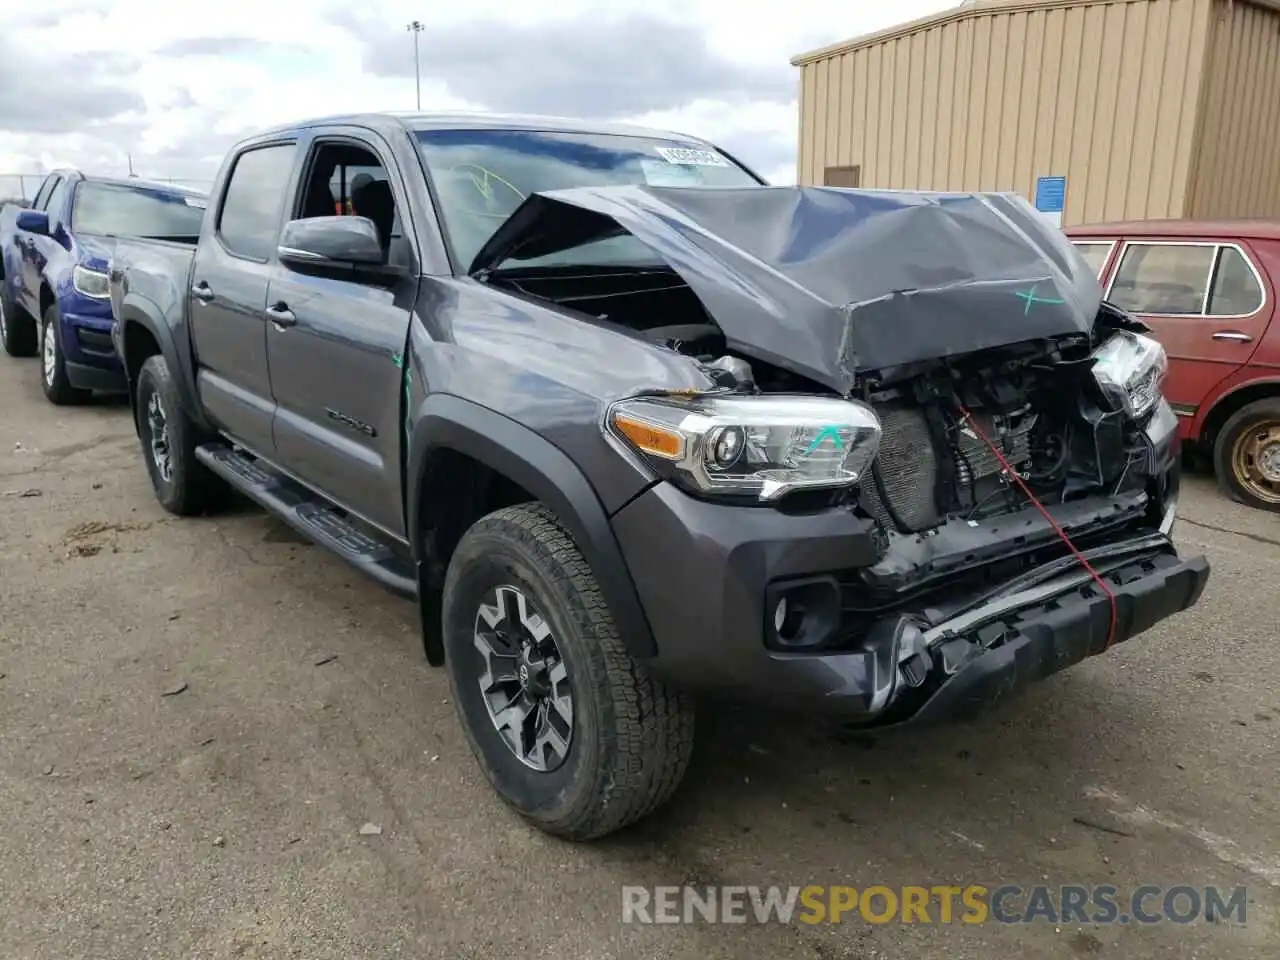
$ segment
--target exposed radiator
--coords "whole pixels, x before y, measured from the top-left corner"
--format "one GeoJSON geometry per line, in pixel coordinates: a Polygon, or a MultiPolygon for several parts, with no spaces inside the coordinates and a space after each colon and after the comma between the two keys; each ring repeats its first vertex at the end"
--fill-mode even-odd
{"type": "Polygon", "coordinates": [[[876,408],[883,428],[879,451],[873,470],[874,478],[866,478],[861,486],[860,499],[862,507],[883,525],[892,528],[896,527],[885,501],[908,531],[918,531],[937,525],[941,519],[935,500],[935,485],[938,467],[937,455],[933,446],[924,414],[918,407],[886,404],[876,408]],[[880,498],[879,486],[884,487],[885,499],[880,498]]]}
{"type": "MultiPolygon", "coordinates": [[[[867,512],[886,527],[914,532],[929,529],[942,521],[945,508],[963,508],[979,502],[1003,487],[1000,462],[974,431],[961,428],[954,433],[955,445],[943,455],[953,458],[956,478],[955,502],[940,509],[936,497],[940,455],[934,446],[924,413],[919,407],[899,403],[876,406],[882,427],[880,451],[870,477],[865,478],[860,489],[860,503],[867,512]]],[[[1009,462],[1019,469],[1030,460],[1030,434],[1037,416],[1029,413],[1016,418],[976,413],[973,418],[988,438],[998,445],[1009,462]]]]}

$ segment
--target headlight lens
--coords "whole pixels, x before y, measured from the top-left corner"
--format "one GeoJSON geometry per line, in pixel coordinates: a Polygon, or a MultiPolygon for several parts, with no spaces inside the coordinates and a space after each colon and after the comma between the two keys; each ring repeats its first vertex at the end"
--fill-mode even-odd
{"type": "Polygon", "coordinates": [[[109,282],[107,273],[93,270],[78,265],[73,268],[73,285],[76,291],[86,296],[98,299],[105,299],[109,297],[109,282]]]}
{"type": "Polygon", "coordinates": [[[830,398],[782,395],[765,397],[715,396],[636,398],[614,403],[608,414],[608,429],[646,457],[665,476],[699,494],[774,501],[797,489],[846,487],[857,482],[876,457],[882,430],[876,412],[861,402],[830,398]]]}
{"type": "Polygon", "coordinates": [[[1168,371],[1168,363],[1165,351],[1157,341],[1143,335],[1127,331],[1118,331],[1094,351],[1094,375],[1105,391],[1110,385],[1125,397],[1128,411],[1135,419],[1144,416],[1152,409],[1162,396],[1162,386],[1168,371]]]}

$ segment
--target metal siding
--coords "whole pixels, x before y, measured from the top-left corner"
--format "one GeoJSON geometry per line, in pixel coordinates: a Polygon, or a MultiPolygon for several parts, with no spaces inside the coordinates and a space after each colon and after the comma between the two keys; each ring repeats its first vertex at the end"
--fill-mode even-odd
{"type": "Polygon", "coordinates": [[[1209,89],[1200,131],[1192,193],[1191,212],[1196,217],[1280,217],[1280,167],[1276,160],[1280,134],[1280,13],[1241,2],[1214,1],[1212,14],[1208,79],[1209,89]]]}
{"type": "MultiPolygon", "coordinates": [[[[862,45],[846,45],[829,57],[804,64],[805,87],[823,102],[810,111],[802,98],[801,156],[802,182],[819,182],[825,166],[859,165],[864,187],[1016,191],[1033,199],[1037,177],[1063,174],[1069,178],[1064,224],[1106,219],[1133,219],[1188,215],[1185,192],[1210,138],[1209,123],[1199,141],[1193,135],[1204,83],[1211,0],[1044,0],[1041,4],[1015,3],[1009,8],[976,7],[964,15],[862,45]],[[831,65],[810,84],[809,71],[824,64],[831,65]]],[[[1258,146],[1280,147],[1276,124],[1262,119],[1268,109],[1280,120],[1280,49],[1254,42],[1255,70],[1269,77],[1269,95],[1258,94],[1237,112],[1253,119],[1258,146]]],[[[1253,194],[1280,198],[1280,169],[1251,155],[1253,194]]],[[[1278,14],[1256,10],[1237,0],[1237,10],[1279,21],[1278,14]]]]}

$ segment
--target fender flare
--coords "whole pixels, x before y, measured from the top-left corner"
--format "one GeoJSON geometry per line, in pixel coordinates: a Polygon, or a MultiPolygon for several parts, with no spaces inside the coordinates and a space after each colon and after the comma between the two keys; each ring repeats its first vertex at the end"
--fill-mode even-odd
{"type": "MultiPolygon", "coordinates": [[[[506,416],[451,394],[431,394],[415,409],[407,467],[408,486],[407,507],[408,529],[421,574],[422,560],[420,537],[419,492],[432,450],[447,449],[466,455],[509,478],[551,509],[568,530],[591,567],[628,653],[639,659],[651,658],[658,652],[647,618],[605,509],[586,476],[568,456],[548,440],[506,416]]],[[[426,616],[438,613],[421,589],[428,658],[434,665],[444,661],[439,638],[429,639],[426,616]]]]}
{"type": "MultiPolygon", "coordinates": [[[[135,296],[126,296],[121,305],[116,321],[120,326],[120,358],[128,374],[127,351],[127,341],[130,325],[136,325],[149,332],[158,345],[178,389],[180,402],[184,410],[196,423],[207,427],[208,423],[201,409],[191,376],[190,351],[182,351],[171,327],[163,318],[163,314],[157,319],[158,308],[148,301],[135,296]]],[[[129,402],[132,411],[135,404],[135,384],[129,382],[129,402]]]]}

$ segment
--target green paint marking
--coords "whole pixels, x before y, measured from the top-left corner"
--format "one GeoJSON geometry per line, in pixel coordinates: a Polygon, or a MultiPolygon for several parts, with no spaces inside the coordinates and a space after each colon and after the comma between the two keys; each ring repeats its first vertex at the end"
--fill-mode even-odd
{"type": "Polygon", "coordinates": [[[396,367],[402,369],[404,361],[403,354],[398,352],[393,355],[392,360],[396,367]]]}
{"type": "Polygon", "coordinates": [[[844,445],[837,426],[829,425],[824,427],[806,450],[806,454],[814,452],[826,439],[830,438],[837,449],[843,449],[844,445]]]}
{"type": "Polygon", "coordinates": [[[1061,298],[1056,298],[1036,297],[1035,292],[1038,284],[1033,284],[1030,290],[1025,292],[1017,291],[1014,295],[1025,300],[1024,316],[1028,315],[1033,303],[1050,304],[1062,304],[1066,301],[1061,298]]]}

